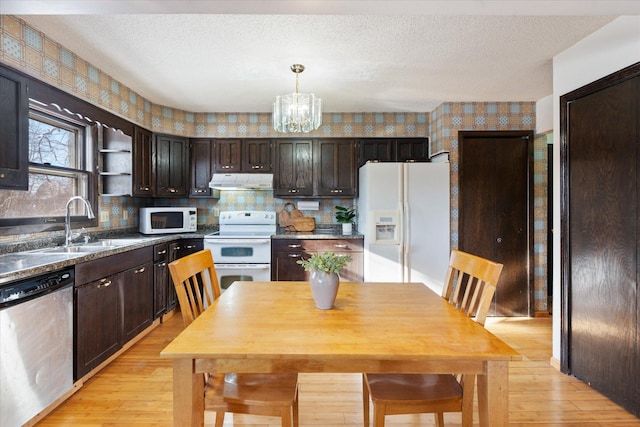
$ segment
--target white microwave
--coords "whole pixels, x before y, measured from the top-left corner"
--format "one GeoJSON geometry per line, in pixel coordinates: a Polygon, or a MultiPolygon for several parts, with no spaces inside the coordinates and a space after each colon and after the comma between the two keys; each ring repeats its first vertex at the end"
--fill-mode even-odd
{"type": "Polygon", "coordinates": [[[172,233],[195,232],[197,229],[197,209],[194,207],[147,207],[145,208],[140,208],[139,229],[140,233],[147,234],[163,234],[172,233]]]}

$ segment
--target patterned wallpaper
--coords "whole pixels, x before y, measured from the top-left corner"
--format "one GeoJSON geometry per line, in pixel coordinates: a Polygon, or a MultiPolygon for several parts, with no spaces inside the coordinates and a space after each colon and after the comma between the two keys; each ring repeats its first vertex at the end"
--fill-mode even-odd
{"type": "MultiPolygon", "coordinates": [[[[0,14],[0,62],[15,68],[153,131],[191,137],[282,137],[273,130],[269,113],[194,113],[154,104],[37,30],[15,16],[0,14]]],[[[451,164],[451,201],[452,247],[457,247],[458,186],[458,171],[457,132],[461,130],[524,130],[535,129],[535,102],[455,103],[446,102],[430,113],[324,113],[321,127],[307,136],[314,137],[430,137],[431,152],[449,151],[451,164]]],[[[140,199],[124,197],[100,197],[100,229],[119,229],[137,227],[137,211],[140,206],[155,205],[186,205],[198,207],[198,224],[208,225],[217,223],[215,212],[222,210],[281,210],[286,200],[274,198],[272,191],[237,191],[222,193],[221,199],[185,200],[160,199],[140,199]]],[[[552,140],[548,135],[536,136],[534,165],[535,171],[535,242],[536,258],[535,273],[536,310],[546,311],[546,149],[542,149],[552,140]]],[[[334,205],[351,205],[355,200],[328,200],[320,199],[320,211],[303,212],[316,218],[317,223],[334,223],[334,205]]]]}

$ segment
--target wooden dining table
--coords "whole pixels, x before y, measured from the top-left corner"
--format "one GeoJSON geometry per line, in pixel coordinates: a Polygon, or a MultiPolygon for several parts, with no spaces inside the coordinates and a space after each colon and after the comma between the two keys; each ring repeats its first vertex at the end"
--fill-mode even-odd
{"type": "Polygon", "coordinates": [[[308,282],[236,282],[225,291],[219,299],[176,337],[161,353],[161,357],[173,359],[173,406],[174,426],[202,426],[204,422],[204,372],[244,373],[295,372],[302,373],[465,373],[477,375],[480,427],[508,427],[508,380],[509,362],[521,358],[518,352],[462,313],[422,283],[341,282],[334,309],[324,310],[316,308],[308,282]]]}

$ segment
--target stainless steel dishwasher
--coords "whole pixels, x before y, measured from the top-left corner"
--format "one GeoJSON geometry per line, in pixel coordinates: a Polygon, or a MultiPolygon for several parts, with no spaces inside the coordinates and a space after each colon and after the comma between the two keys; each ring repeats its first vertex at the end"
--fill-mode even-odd
{"type": "Polygon", "coordinates": [[[74,269],[70,268],[0,286],[0,415],[0,427],[13,427],[20,426],[34,417],[40,412],[71,389],[73,385],[73,295],[74,269]]]}

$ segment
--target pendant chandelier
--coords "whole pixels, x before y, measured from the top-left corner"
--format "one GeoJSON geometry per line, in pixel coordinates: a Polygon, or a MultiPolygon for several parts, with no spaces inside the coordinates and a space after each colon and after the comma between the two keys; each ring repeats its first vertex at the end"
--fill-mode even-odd
{"type": "Polygon", "coordinates": [[[299,93],[299,74],[303,72],[305,68],[302,64],[292,64],[291,69],[296,75],[296,88],[295,93],[277,96],[273,105],[273,125],[275,130],[282,133],[307,133],[318,128],[322,122],[321,99],[316,97],[313,93],[299,93]]]}

